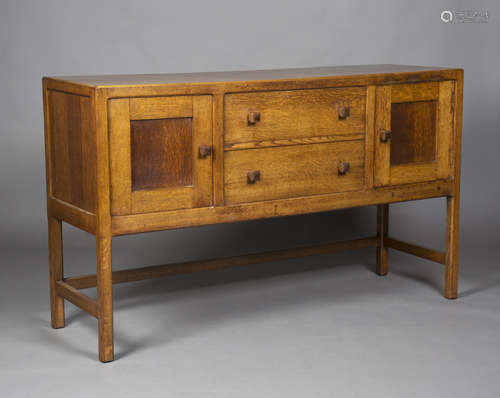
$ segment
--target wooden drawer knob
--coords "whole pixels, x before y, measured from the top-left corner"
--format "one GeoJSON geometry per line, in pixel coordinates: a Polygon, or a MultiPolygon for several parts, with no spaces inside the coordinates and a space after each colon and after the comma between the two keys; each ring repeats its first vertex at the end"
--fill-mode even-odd
{"type": "Polygon", "coordinates": [[[338,115],[339,119],[346,119],[350,114],[350,108],[348,105],[346,106],[343,105],[338,107],[338,115]]]}
{"type": "Polygon", "coordinates": [[[338,175],[344,175],[348,172],[350,168],[350,164],[349,162],[339,161],[338,166],[338,175]]]}
{"type": "Polygon", "coordinates": [[[251,171],[247,173],[247,183],[249,184],[253,184],[258,181],[260,180],[260,171],[258,170],[254,170],[256,171],[251,171]]]}
{"type": "Polygon", "coordinates": [[[260,122],[260,112],[252,111],[251,110],[248,114],[247,119],[249,125],[255,125],[259,120],[260,122]]]}
{"type": "Polygon", "coordinates": [[[201,158],[205,158],[211,155],[212,153],[212,146],[205,145],[201,145],[199,148],[199,157],[201,158]]]}
{"type": "Polygon", "coordinates": [[[392,134],[392,132],[388,130],[384,130],[380,132],[380,141],[386,143],[384,142],[388,142],[391,138],[392,134]]]}

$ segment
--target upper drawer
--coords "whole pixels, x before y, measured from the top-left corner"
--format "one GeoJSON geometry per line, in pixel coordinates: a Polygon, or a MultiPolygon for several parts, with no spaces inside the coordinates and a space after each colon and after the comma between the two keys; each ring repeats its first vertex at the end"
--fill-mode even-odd
{"type": "Polygon", "coordinates": [[[347,88],[336,88],[286,91],[258,92],[230,94],[225,96],[224,116],[225,144],[226,150],[250,147],[244,143],[258,143],[252,146],[276,146],[275,140],[282,140],[285,146],[289,140],[295,143],[307,143],[309,137],[321,137],[320,141],[336,140],[341,136],[354,134],[358,136],[352,138],[362,138],[365,128],[365,87],[349,87],[347,88]]]}

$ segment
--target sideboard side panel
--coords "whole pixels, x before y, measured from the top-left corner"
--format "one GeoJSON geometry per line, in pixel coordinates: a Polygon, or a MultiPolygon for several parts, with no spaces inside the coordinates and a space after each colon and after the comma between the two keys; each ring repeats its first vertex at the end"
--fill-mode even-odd
{"type": "Polygon", "coordinates": [[[47,109],[47,133],[49,138],[47,144],[50,152],[48,168],[50,175],[49,196],[91,213],[96,213],[96,147],[95,132],[93,126],[92,102],[90,96],[49,89],[46,92],[47,109]]]}

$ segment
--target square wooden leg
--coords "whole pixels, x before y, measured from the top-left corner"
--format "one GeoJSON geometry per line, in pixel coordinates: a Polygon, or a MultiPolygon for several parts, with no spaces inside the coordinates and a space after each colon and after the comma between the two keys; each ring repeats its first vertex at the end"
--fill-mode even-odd
{"type": "Polygon", "coordinates": [[[58,296],[56,292],[56,282],[63,279],[63,258],[62,235],[62,224],[61,220],[48,216],[49,251],[50,283],[51,324],[53,328],[63,328],[65,325],[64,300],[63,298],[58,296]]]}
{"type": "Polygon", "coordinates": [[[388,269],[388,250],[385,245],[384,240],[388,235],[389,205],[386,204],[382,205],[377,205],[377,237],[379,240],[379,245],[376,250],[377,254],[376,273],[381,276],[387,275],[388,269]]]}
{"type": "Polygon", "coordinates": [[[445,269],[445,287],[444,296],[449,299],[456,299],[458,294],[458,264],[459,218],[459,201],[457,196],[447,198],[447,213],[446,236],[446,246],[445,269]]]}
{"type": "Polygon", "coordinates": [[[114,360],[113,316],[112,278],[112,241],[111,237],[101,238],[96,238],[97,250],[97,279],[98,311],[99,357],[101,362],[109,362],[114,360]]]}

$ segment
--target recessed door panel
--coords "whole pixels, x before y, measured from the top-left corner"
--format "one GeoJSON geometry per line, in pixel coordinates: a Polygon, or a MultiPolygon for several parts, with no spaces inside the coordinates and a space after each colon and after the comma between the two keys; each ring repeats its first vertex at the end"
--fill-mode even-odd
{"type": "Polygon", "coordinates": [[[193,158],[192,154],[193,142],[193,127],[192,118],[174,118],[170,119],[146,120],[131,120],[131,155],[132,177],[132,191],[176,187],[191,186],[193,182],[193,158]]]}
{"type": "Polygon", "coordinates": [[[418,163],[425,162],[432,162],[436,160],[436,131],[437,109],[437,101],[420,101],[418,102],[411,102],[395,103],[391,104],[391,124],[392,140],[390,144],[390,160],[391,166],[402,164],[418,163]]]}

